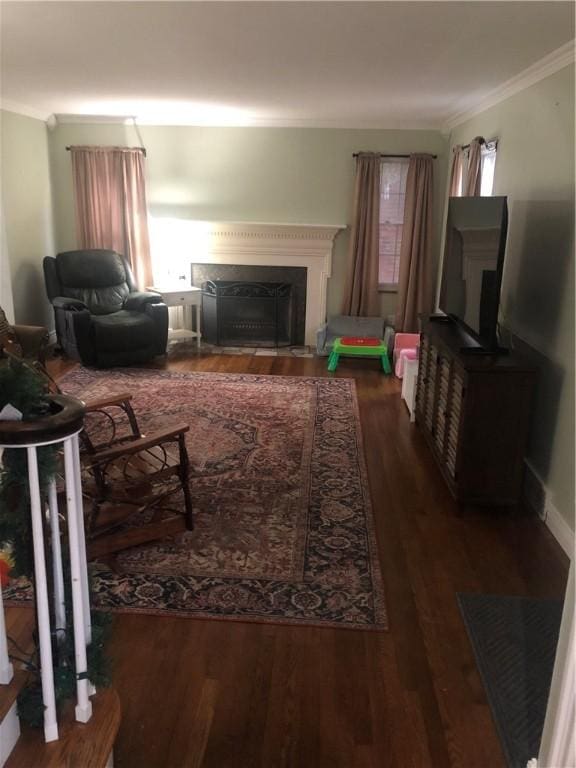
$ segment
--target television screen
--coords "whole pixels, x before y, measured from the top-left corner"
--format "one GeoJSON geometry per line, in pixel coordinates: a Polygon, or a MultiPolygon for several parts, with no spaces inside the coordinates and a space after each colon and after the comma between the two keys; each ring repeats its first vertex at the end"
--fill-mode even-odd
{"type": "Polygon", "coordinates": [[[496,333],[502,269],[507,230],[507,197],[459,197],[449,199],[444,258],[442,272],[439,307],[443,312],[462,325],[484,346],[491,348],[496,346],[496,333]]]}

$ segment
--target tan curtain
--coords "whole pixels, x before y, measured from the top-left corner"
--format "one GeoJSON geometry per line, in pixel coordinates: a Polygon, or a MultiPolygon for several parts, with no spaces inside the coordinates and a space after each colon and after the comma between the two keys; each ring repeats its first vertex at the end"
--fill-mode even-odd
{"type": "Polygon", "coordinates": [[[466,187],[464,193],[465,196],[479,196],[481,185],[481,147],[484,143],[483,137],[475,137],[470,143],[469,149],[468,166],[468,170],[466,180],[466,187]]]}
{"type": "Polygon", "coordinates": [[[137,285],[141,290],[153,283],[152,276],[145,189],[144,151],[138,148],[98,147],[71,147],[78,247],[83,248],[103,248],[115,250],[126,257],[132,268],[137,285]]]}
{"type": "Polygon", "coordinates": [[[453,156],[450,179],[449,186],[449,197],[457,197],[462,195],[463,156],[463,152],[462,145],[456,145],[453,149],[453,156]]]}
{"type": "Polygon", "coordinates": [[[380,155],[371,153],[361,153],[357,156],[352,226],[349,249],[349,266],[342,312],[347,315],[362,316],[376,316],[380,314],[380,305],[378,291],[379,262],[380,162],[380,155]]]}
{"type": "Polygon", "coordinates": [[[396,318],[396,331],[415,332],[419,331],[419,315],[431,313],[432,307],[433,279],[432,250],[433,166],[433,158],[429,155],[411,155],[407,177],[403,229],[400,256],[400,267],[398,291],[398,306],[396,318]]]}

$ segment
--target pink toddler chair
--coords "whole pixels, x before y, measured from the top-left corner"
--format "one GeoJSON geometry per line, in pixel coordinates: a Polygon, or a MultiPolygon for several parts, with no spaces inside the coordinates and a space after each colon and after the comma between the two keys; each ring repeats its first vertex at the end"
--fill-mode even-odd
{"type": "Polygon", "coordinates": [[[396,333],[394,339],[394,346],[393,359],[396,378],[402,378],[404,371],[404,363],[406,359],[416,359],[418,355],[418,349],[420,342],[420,335],[416,333],[396,333]]]}

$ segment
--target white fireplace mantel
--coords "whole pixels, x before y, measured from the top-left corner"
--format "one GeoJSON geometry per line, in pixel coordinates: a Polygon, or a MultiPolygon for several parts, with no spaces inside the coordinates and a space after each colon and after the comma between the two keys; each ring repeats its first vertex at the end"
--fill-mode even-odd
{"type": "Polygon", "coordinates": [[[305,326],[305,344],[314,345],[316,330],[326,320],[327,282],[332,270],[332,257],[334,240],[340,230],[345,229],[345,225],[328,226],[324,225],[286,224],[236,222],[198,222],[198,233],[202,232],[191,254],[192,263],[258,266],[303,267],[307,269],[306,313],[305,326]]]}

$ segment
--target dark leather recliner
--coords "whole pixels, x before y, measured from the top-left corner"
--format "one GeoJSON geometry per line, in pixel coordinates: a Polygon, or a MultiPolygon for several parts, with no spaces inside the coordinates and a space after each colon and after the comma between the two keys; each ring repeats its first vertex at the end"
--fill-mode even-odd
{"type": "Polygon", "coordinates": [[[92,249],[63,252],[54,257],[45,257],[43,264],[47,295],[54,308],[56,330],[58,342],[68,357],[81,361],[83,365],[104,367],[145,362],[166,352],[168,328],[168,310],[159,294],[137,290],[130,266],[124,257],[111,250],[92,249]]]}

